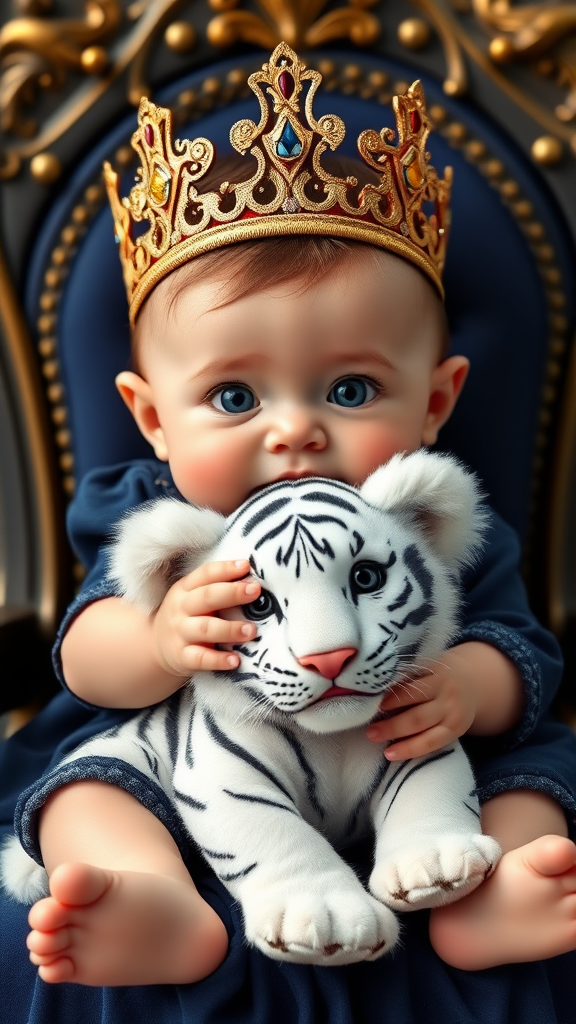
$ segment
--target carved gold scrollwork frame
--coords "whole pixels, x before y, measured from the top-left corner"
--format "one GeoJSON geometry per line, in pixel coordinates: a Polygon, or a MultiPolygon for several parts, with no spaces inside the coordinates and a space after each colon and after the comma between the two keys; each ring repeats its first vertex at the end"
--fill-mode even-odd
{"type": "MultiPolygon", "coordinates": [[[[142,95],[148,95],[151,91],[144,78],[144,70],[149,51],[156,34],[165,26],[173,11],[183,0],[153,0],[140,11],[138,20],[125,39],[110,47],[105,69],[95,76],[90,66],[84,69],[90,76],[46,123],[40,132],[28,141],[5,147],[0,165],[0,178],[9,179],[17,174],[23,161],[46,150],[72,127],[109,88],[112,83],[128,68],[128,99],[136,106],[142,95]]],[[[36,79],[42,86],[36,66],[32,66],[30,79],[25,79],[26,65],[24,61],[20,98],[24,98],[26,89],[30,91],[36,79]]],[[[39,38],[31,29],[27,38],[26,60],[38,54],[39,38]]],[[[0,60],[2,56],[3,33],[7,33],[12,46],[13,22],[9,22],[0,33],[0,60]]],[[[53,32],[57,40],[63,31],[65,19],[54,21],[53,32]]],[[[116,0],[98,0],[99,4],[106,2],[118,6],[116,0]]],[[[80,65],[82,55],[88,47],[79,53],[80,65]]],[[[4,67],[3,81],[5,85],[6,66],[4,67]]],[[[21,19],[37,22],[41,19],[21,19]]],[[[59,62],[60,74],[64,70],[59,62]]],[[[12,98],[11,102],[15,105],[16,99],[12,98]]],[[[48,82],[43,87],[51,87],[48,82]]]]}
{"type": "MultiPolygon", "coordinates": [[[[6,146],[0,168],[0,177],[9,178],[17,174],[23,160],[41,153],[73,126],[127,68],[128,72],[128,98],[133,105],[149,92],[144,71],[151,46],[182,0],[136,0],[126,10],[134,25],[119,39],[122,22],[120,0],[87,0],[84,20],[35,17],[13,19],[0,32],[0,119],[4,132],[23,135],[28,141],[6,146]],[[57,89],[70,71],[86,74],[88,79],[53,113],[38,134],[32,120],[24,116],[23,108],[32,102],[36,88],[57,89]]],[[[443,48],[446,64],[444,88],[448,95],[461,95],[468,89],[467,60],[473,60],[505,94],[553,137],[568,144],[576,157],[576,13],[574,4],[552,3],[515,4],[510,0],[470,0],[476,21],[487,33],[485,49],[473,39],[462,16],[445,0],[409,0],[433,27],[443,48]],[[504,65],[518,61],[529,62],[539,73],[554,77],[566,94],[553,113],[510,78],[504,65]]],[[[283,39],[295,48],[313,48],[345,38],[365,48],[374,44],[380,35],[380,19],[371,10],[384,0],[343,0],[340,6],[325,11],[328,0],[255,0],[258,12],[242,9],[242,0],[202,0],[214,13],[207,26],[208,42],[221,50],[241,42],[270,49],[283,39]]],[[[191,40],[195,31],[184,22],[191,40]]]]}
{"type": "Polygon", "coordinates": [[[357,45],[370,46],[380,36],[380,22],[368,10],[377,4],[379,0],[348,0],[347,5],[322,14],[329,0],[256,0],[262,14],[239,10],[240,0],[208,0],[209,6],[218,14],[208,23],[207,34],[209,42],[216,47],[227,47],[241,41],[259,45],[266,49],[272,49],[283,41],[296,50],[303,48],[313,48],[330,43],[337,39],[348,38],[357,45]]]}

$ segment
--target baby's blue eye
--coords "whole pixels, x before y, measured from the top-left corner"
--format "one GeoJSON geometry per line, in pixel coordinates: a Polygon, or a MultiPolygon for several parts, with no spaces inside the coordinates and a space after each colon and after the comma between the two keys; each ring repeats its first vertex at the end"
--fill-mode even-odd
{"type": "Polygon", "coordinates": [[[257,402],[255,396],[247,386],[231,384],[222,388],[213,394],[211,401],[215,408],[222,412],[237,414],[248,412],[256,406],[257,402]]]}
{"type": "Polygon", "coordinates": [[[361,406],[374,398],[377,392],[373,385],[363,378],[357,377],[348,377],[342,379],[335,384],[330,391],[328,397],[328,401],[345,408],[353,408],[361,406]]]}

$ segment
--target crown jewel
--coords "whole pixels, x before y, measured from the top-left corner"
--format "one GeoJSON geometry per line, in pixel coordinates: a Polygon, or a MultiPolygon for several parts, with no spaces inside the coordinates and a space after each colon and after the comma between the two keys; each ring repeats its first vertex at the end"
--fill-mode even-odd
{"type": "Polygon", "coordinates": [[[215,159],[213,143],[204,138],[172,142],[170,111],[142,98],[132,145],[142,161],[129,197],[119,200],[118,175],[105,163],[105,177],[114,218],[132,322],[148,293],[168,273],[202,253],[240,241],[285,235],[320,234],[370,243],[396,253],[420,267],[443,295],[441,280],[448,234],[451,168],[439,179],[425,146],[431,127],[420,82],[415,82],[406,94],[392,98],[397,129],[364,130],[356,140],[360,157],[378,176],[379,184],[366,184],[356,193],[357,179],[329,174],[319,159],[328,148],[335,150],[345,137],[345,123],[336,115],[313,116],[313,100],[322,79],[319,72],[307,68],[285,42],[277,45],[268,63],[247,79],[260,104],[260,123],[243,118],[230,129],[230,144],[243,156],[249,151],[256,160],[256,171],[240,184],[223,180],[218,191],[201,192],[202,179],[215,159]],[[133,237],[132,222],[149,221],[149,228],[137,238],[133,237]],[[428,217],[423,207],[430,202],[435,211],[428,217]]]}

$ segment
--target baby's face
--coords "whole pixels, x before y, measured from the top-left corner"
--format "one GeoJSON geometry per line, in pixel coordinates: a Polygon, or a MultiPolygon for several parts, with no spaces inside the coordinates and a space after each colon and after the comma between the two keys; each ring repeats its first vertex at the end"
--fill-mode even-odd
{"type": "Polygon", "coordinates": [[[273,286],[215,309],[222,285],[210,280],[183,289],[169,313],[153,293],[141,336],[141,363],[151,404],[142,428],[160,458],[168,461],[178,490],[190,501],[229,514],[255,490],[281,478],[314,475],[330,477],[353,485],[362,483],[373,470],[399,451],[411,452],[434,441],[441,420],[448,418],[440,380],[448,360],[438,365],[440,346],[439,315],[431,288],[418,271],[398,258],[391,260],[389,273],[368,256],[349,260],[309,287],[301,280],[273,286]]]}

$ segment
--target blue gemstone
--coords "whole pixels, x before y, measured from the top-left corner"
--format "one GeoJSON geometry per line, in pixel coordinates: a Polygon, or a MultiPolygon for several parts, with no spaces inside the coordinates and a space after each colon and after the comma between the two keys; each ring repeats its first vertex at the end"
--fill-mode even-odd
{"type": "Polygon", "coordinates": [[[302,150],[302,145],[294,131],[289,121],[286,121],[282,134],[276,145],[276,152],[279,157],[288,158],[298,156],[302,150]]]}

